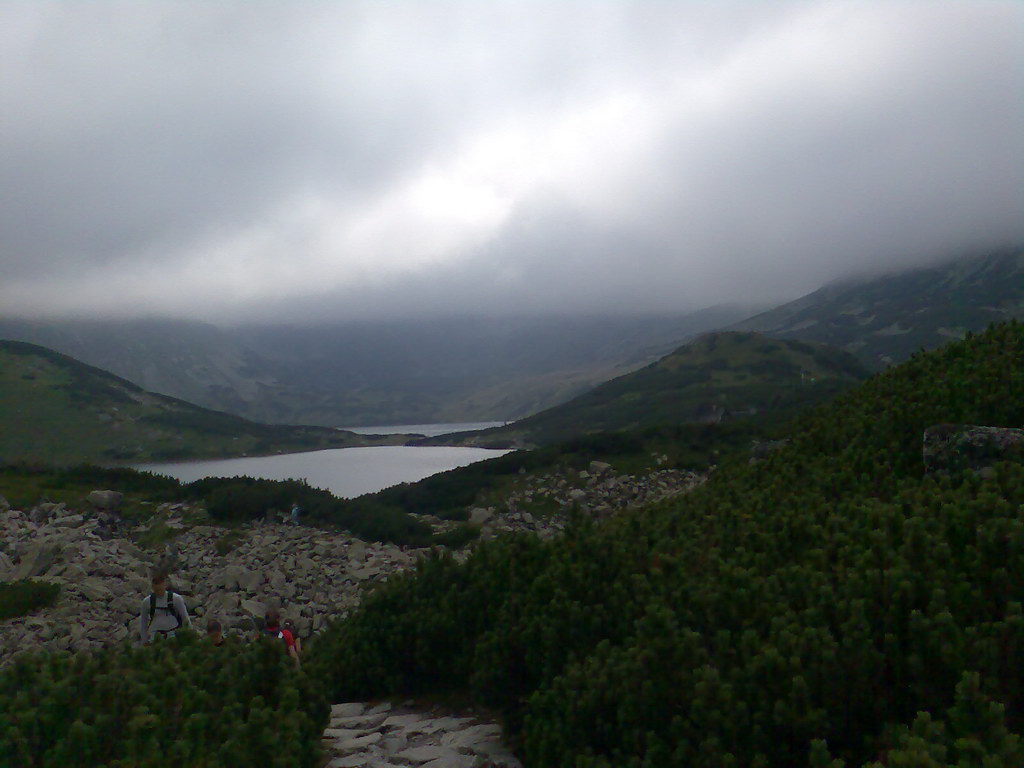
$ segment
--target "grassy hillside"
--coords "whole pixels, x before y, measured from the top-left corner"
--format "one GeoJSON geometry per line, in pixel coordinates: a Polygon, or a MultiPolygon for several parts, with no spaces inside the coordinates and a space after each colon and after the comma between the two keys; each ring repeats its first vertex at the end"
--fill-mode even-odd
{"type": "Polygon", "coordinates": [[[145,391],[127,381],[45,348],[21,342],[0,341],[0,460],[24,460],[65,465],[83,461],[134,461],[250,455],[381,443],[376,439],[324,428],[263,425],[145,391]]]}
{"type": "Polygon", "coordinates": [[[486,430],[467,436],[444,436],[423,441],[426,445],[455,441],[494,447],[544,445],[587,433],[690,423],[711,423],[757,414],[790,413],[827,398],[867,376],[867,370],[850,354],[820,345],[772,339],[755,333],[708,333],[642,369],[600,385],[573,400],[507,426],[486,430]]]}
{"type": "Polygon", "coordinates": [[[1018,250],[983,257],[963,259],[942,265],[825,287],[800,299],[731,326],[735,330],[757,331],[776,337],[825,343],[848,350],[874,369],[904,360],[920,349],[933,349],[963,336],[969,331],[978,332],[992,323],[1014,318],[1024,318],[1024,251],[1018,250]]]}
{"type": "Polygon", "coordinates": [[[1016,766],[1024,764],[1020,735],[1024,726],[1024,465],[1001,462],[991,474],[928,475],[922,463],[922,431],[935,422],[1024,427],[1024,325],[1012,322],[909,360],[807,415],[792,429],[788,446],[755,465],[729,463],[689,496],[612,519],[601,526],[578,525],[556,542],[516,536],[481,545],[463,565],[443,556],[424,563],[417,574],[392,580],[348,620],[336,624],[310,648],[310,669],[325,680],[332,699],[459,693],[503,711],[531,767],[634,768],[753,766],[777,768],[1016,766]]]}

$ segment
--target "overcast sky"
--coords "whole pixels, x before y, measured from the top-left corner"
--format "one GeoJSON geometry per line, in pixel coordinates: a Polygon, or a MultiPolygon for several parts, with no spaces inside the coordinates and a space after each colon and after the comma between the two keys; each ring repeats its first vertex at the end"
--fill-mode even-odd
{"type": "Polygon", "coordinates": [[[685,2],[681,0],[489,2],[302,2],[55,2],[11,0],[0,4],[0,314],[156,314],[213,320],[493,313],[683,311],[716,303],[787,300],[845,275],[1024,243],[1024,2],[685,2]]]}

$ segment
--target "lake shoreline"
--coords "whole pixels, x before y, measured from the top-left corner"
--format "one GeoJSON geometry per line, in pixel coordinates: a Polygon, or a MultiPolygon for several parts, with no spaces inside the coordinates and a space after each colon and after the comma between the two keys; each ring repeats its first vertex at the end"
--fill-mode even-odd
{"type": "Polygon", "coordinates": [[[252,477],[274,481],[301,480],[313,487],[326,490],[339,498],[351,499],[404,483],[414,483],[436,474],[503,455],[509,451],[478,448],[392,445],[345,447],[291,453],[217,459],[133,463],[126,466],[137,471],[171,477],[184,484],[208,477],[252,477]]]}

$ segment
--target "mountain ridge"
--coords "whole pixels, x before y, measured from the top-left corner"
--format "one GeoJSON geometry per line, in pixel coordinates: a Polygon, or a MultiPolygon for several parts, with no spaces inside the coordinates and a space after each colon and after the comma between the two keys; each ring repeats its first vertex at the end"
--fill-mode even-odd
{"type": "Polygon", "coordinates": [[[1017,248],[991,254],[955,259],[937,265],[834,283],[768,311],[728,326],[728,330],[755,331],[771,336],[827,343],[850,352],[876,370],[904,360],[919,349],[932,349],[972,332],[984,330],[990,323],[1024,317],[1024,249],[1017,248]]]}
{"type": "Polygon", "coordinates": [[[401,444],[407,436],[364,436],[329,428],[259,424],[230,414],[203,408],[176,398],[146,391],[134,383],[56,351],[25,342],[0,340],[0,411],[3,415],[3,428],[0,432],[0,460],[64,464],[80,462],[113,462],[222,457],[383,444],[401,444]]]}
{"type": "Polygon", "coordinates": [[[589,433],[689,423],[711,423],[766,412],[782,414],[819,401],[868,376],[868,370],[851,354],[819,343],[776,339],[752,332],[722,331],[704,334],[645,367],[603,383],[572,400],[513,423],[473,433],[437,436],[414,443],[428,445],[456,444],[484,447],[529,447],[548,444],[589,433]]]}
{"type": "Polygon", "coordinates": [[[749,315],[749,308],[721,307],[675,316],[419,319],[386,323],[360,322],[314,326],[245,326],[222,328],[193,320],[115,320],[37,321],[0,318],[0,336],[48,347],[114,373],[147,389],[265,423],[347,426],[514,419],[567,400],[591,386],[658,357],[658,351],[695,334],[749,315]]]}

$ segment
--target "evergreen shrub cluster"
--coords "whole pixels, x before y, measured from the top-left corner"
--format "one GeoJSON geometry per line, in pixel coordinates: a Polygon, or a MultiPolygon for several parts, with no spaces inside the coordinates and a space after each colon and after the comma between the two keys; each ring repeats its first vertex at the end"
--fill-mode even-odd
{"type": "Polygon", "coordinates": [[[0,621],[24,615],[39,608],[50,606],[55,603],[60,591],[59,585],[27,579],[13,582],[0,582],[0,621]]]}
{"type": "Polygon", "coordinates": [[[557,542],[511,537],[480,545],[463,565],[441,555],[423,562],[415,574],[389,581],[350,619],[335,624],[309,648],[310,664],[334,700],[451,691],[465,692],[503,713],[531,768],[665,768],[898,766],[999,768],[1024,765],[1020,735],[1024,723],[1024,465],[1004,461],[986,478],[972,472],[926,474],[922,461],[922,432],[930,425],[945,422],[1012,427],[1024,426],[1024,325],[1009,322],[892,369],[799,420],[786,447],[754,465],[733,462],[688,496],[593,525],[580,522],[557,542]]]}
{"type": "Polygon", "coordinates": [[[318,686],[297,670],[272,638],[244,644],[229,639],[225,646],[216,647],[188,632],[173,639],[142,648],[110,648],[93,654],[43,654],[22,656],[0,674],[0,766],[7,768],[248,768],[258,765],[270,768],[316,768],[320,761],[319,739],[330,712],[318,686]]]}
{"type": "Polygon", "coordinates": [[[336,526],[350,531],[359,538],[371,541],[385,541],[422,547],[431,542],[432,530],[427,524],[405,513],[402,509],[381,503],[371,498],[341,499],[325,490],[314,488],[299,480],[278,481],[243,477],[239,478],[210,478],[198,480],[183,487],[186,495],[203,501],[211,517],[221,522],[240,522],[263,519],[268,510],[287,514],[295,502],[302,510],[300,519],[303,523],[336,526]]]}

